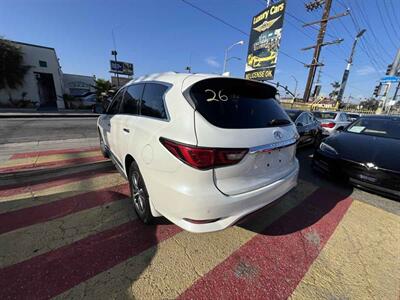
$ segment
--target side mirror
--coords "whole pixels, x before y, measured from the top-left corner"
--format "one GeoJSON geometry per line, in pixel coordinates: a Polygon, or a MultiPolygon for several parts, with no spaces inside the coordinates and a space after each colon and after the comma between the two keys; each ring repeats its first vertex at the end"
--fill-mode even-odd
{"type": "Polygon", "coordinates": [[[296,124],[297,127],[303,127],[304,125],[303,124],[299,122],[299,123],[296,124]]]}

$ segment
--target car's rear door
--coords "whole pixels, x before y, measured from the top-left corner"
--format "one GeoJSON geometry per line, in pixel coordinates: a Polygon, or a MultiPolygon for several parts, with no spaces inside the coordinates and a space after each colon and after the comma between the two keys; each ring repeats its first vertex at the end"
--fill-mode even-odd
{"type": "Polygon", "coordinates": [[[250,150],[238,164],[214,169],[214,181],[217,188],[222,192],[229,195],[234,195],[254,190],[270,184],[294,171],[297,163],[295,158],[296,140],[297,133],[293,124],[288,116],[274,98],[276,90],[272,87],[261,83],[245,80],[229,78],[211,78],[197,82],[185,93],[195,108],[195,124],[198,146],[221,148],[246,148],[250,150]]]}

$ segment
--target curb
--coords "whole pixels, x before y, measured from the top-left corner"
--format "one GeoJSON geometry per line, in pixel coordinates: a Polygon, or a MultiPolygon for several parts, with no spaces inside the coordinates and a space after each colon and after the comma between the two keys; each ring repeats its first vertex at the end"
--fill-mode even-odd
{"type": "Polygon", "coordinates": [[[104,160],[106,161],[93,162],[84,164],[67,166],[56,168],[43,169],[35,170],[30,170],[15,172],[6,173],[0,174],[0,182],[1,180],[0,188],[11,185],[22,185],[26,183],[31,183],[42,180],[49,176],[51,177],[77,173],[85,171],[94,171],[102,169],[114,168],[114,166],[110,160],[104,160]]]}

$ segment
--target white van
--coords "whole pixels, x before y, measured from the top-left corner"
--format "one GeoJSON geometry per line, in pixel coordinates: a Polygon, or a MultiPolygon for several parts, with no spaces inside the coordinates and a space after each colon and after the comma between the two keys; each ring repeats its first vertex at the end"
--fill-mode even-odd
{"type": "Polygon", "coordinates": [[[298,135],[295,126],[276,100],[276,88],[259,82],[213,75],[165,73],[146,76],[129,83],[118,91],[108,109],[98,120],[100,143],[104,155],[110,156],[121,173],[129,180],[134,207],[140,219],[149,224],[155,216],[163,216],[184,229],[194,232],[204,232],[220,230],[230,226],[241,218],[273,202],[296,186],[299,169],[298,161],[295,156],[298,135]]]}

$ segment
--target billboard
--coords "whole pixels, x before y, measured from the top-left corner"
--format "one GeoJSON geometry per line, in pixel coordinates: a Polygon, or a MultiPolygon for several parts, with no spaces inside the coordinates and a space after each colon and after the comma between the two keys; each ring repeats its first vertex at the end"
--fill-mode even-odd
{"type": "Polygon", "coordinates": [[[125,62],[120,61],[116,61],[110,60],[110,72],[113,73],[123,74],[125,75],[132,76],[133,74],[133,64],[125,62]]]}
{"type": "Polygon", "coordinates": [[[253,17],[249,42],[248,54],[246,63],[245,74],[245,78],[256,80],[269,80],[274,78],[275,67],[276,65],[281,36],[283,23],[284,13],[286,5],[285,1],[280,1],[271,5],[263,11],[253,17]]]}

